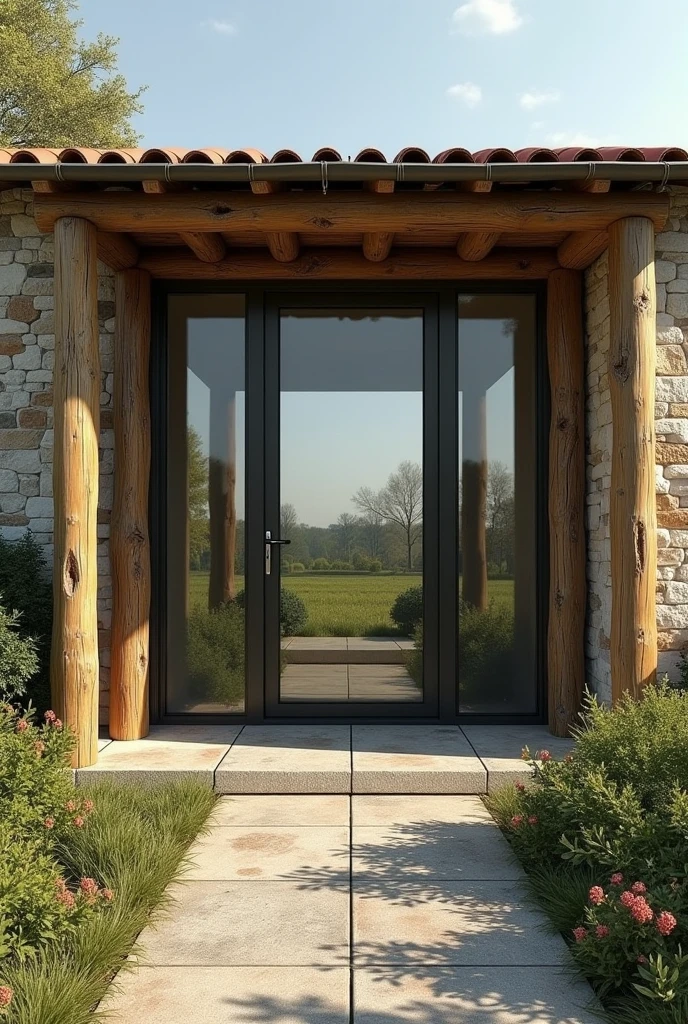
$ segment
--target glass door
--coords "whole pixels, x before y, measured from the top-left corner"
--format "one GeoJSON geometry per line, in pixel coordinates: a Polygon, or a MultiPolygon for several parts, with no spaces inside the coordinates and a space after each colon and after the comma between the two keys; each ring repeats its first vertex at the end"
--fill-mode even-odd
{"type": "Polygon", "coordinates": [[[282,716],[437,716],[437,399],[437,302],[421,297],[339,295],[277,296],[266,306],[266,514],[264,539],[266,714],[282,716]]]}

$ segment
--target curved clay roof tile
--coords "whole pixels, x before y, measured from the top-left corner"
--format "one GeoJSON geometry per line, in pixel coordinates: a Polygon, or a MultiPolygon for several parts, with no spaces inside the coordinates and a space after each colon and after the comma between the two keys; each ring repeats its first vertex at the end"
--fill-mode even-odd
{"type": "Polygon", "coordinates": [[[685,149],[678,147],[652,147],[648,148],[643,148],[643,152],[647,161],[654,162],[670,161],[675,162],[682,162],[688,160],[688,153],[685,149]]]}
{"type": "Polygon", "coordinates": [[[114,164],[137,163],[144,151],[141,149],[113,149],[102,152],[98,161],[100,163],[114,164]]]}
{"type": "Polygon", "coordinates": [[[603,159],[600,151],[589,147],[566,147],[555,151],[560,162],[599,161],[603,159]]]}
{"type": "Polygon", "coordinates": [[[387,161],[385,155],[378,149],[370,147],[361,150],[354,158],[354,162],[377,163],[386,163],[387,161]]]}
{"type": "Polygon", "coordinates": [[[612,161],[636,161],[640,162],[645,161],[646,157],[642,151],[636,148],[612,147],[601,147],[599,151],[603,160],[612,161]]]}
{"type": "Polygon", "coordinates": [[[10,150],[0,149],[0,164],[6,163],[10,162],[13,151],[10,150]]]}
{"type": "Polygon", "coordinates": [[[78,163],[82,164],[89,163],[98,163],[100,156],[100,151],[92,148],[82,147],[68,147],[59,152],[59,163],[78,163]]]}
{"type": "Polygon", "coordinates": [[[183,158],[182,163],[222,164],[231,151],[227,149],[219,149],[205,148],[201,149],[189,150],[183,158]]]}
{"type": "Polygon", "coordinates": [[[558,162],[558,156],[553,150],[546,148],[529,147],[515,151],[518,162],[558,162]]]}
{"type": "Polygon", "coordinates": [[[288,149],[282,149],[274,153],[269,162],[272,163],[299,163],[303,162],[299,154],[292,150],[288,149]]]}
{"type": "Polygon", "coordinates": [[[450,163],[475,163],[472,155],[467,149],[460,147],[455,147],[442,151],[434,157],[432,162],[441,164],[450,163]]]}
{"type": "Polygon", "coordinates": [[[265,163],[269,162],[268,157],[263,153],[256,149],[242,149],[229,152],[224,161],[226,163],[265,163]]]}
{"type": "Polygon", "coordinates": [[[329,147],[322,147],[315,152],[312,158],[312,162],[328,161],[329,162],[342,162],[342,155],[336,150],[329,147]]]}
{"type": "Polygon", "coordinates": [[[406,147],[399,152],[395,157],[393,163],[430,163],[430,157],[426,151],[417,147],[406,147]]]}
{"type": "Polygon", "coordinates": [[[43,148],[21,148],[13,151],[10,162],[13,163],[29,163],[33,164],[40,163],[53,163],[57,162],[58,156],[58,151],[53,149],[43,148]]]}
{"type": "Polygon", "coordinates": [[[493,149],[485,149],[473,153],[474,161],[478,163],[491,163],[495,162],[506,163],[514,163],[518,162],[515,153],[509,149],[503,148],[495,148],[493,149]]]}
{"type": "Polygon", "coordinates": [[[140,158],[138,162],[142,164],[149,163],[180,163],[188,151],[184,148],[170,147],[172,148],[158,149],[154,148],[146,150],[140,158]]]}

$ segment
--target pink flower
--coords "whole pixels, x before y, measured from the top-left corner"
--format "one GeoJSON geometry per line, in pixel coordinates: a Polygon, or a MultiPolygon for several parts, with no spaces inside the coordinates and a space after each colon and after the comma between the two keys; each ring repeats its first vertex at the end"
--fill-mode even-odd
{"type": "Polygon", "coordinates": [[[518,792],[525,792],[526,787],[525,786],[522,782],[519,781],[515,783],[515,787],[518,792]]]}
{"type": "Polygon", "coordinates": [[[580,926],[573,929],[573,934],[576,942],[579,943],[583,941],[588,936],[588,932],[586,928],[580,926]]]}
{"type": "Polygon", "coordinates": [[[44,821],[44,827],[49,830],[53,828],[55,823],[53,818],[51,817],[47,817],[44,821]]]}
{"type": "Polygon", "coordinates": [[[634,905],[636,898],[632,892],[627,890],[621,894],[620,901],[623,906],[630,908],[634,905]]]}
{"type": "Polygon", "coordinates": [[[656,922],[656,926],[661,935],[668,936],[677,925],[677,920],[669,911],[662,911],[657,917],[656,922]]]}
{"type": "Polygon", "coordinates": [[[58,901],[64,905],[68,910],[72,910],[75,906],[75,898],[72,892],[66,889],[63,891],[58,892],[57,897],[58,901]]]}
{"type": "Polygon", "coordinates": [[[64,878],[58,877],[55,881],[55,886],[58,892],[64,892],[66,889],[66,883],[64,878]]]}
{"type": "Polygon", "coordinates": [[[517,828],[522,824],[523,820],[523,815],[516,815],[511,818],[511,823],[512,827],[517,828]]]}
{"type": "Polygon", "coordinates": [[[106,902],[111,902],[114,898],[114,893],[111,889],[107,888],[103,888],[101,891],[101,895],[106,902]]]}
{"type": "Polygon", "coordinates": [[[13,995],[13,989],[7,986],[2,985],[0,988],[0,1007],[5,1008],[9,1006],[12,1001],[13,995]]]}
{"type": "Polygon", "coordinates": [[[610,935],[610,930],[608,926],[604,925],[597,925],[595,932],[596,937],[600,939],[606,938],[610,935]]]}
{"type": "Polygon", "coordinates": [[[538,759],[542,762],[546,762],[551,761],[552,757],[551,753],[547,750],[542,750],[537,754],[538,759]]]}
{"type": "Polygon", "coordinates": [[[94,802],[90,799],[86,799],[83,803],[83,809],[84,813],[89,814],[93,812],[94,806],[94,802]]]}
{"type": "Polygon", "coordinates": [[[592,905],[599,905],[604,901],[605,897],[604,890],[599,886],[592,886],[589,891],[589,900],[592,905]]]}
{"type": "Polygon", "coordinates": [[[611,884],[617,886],[622,885],[624,880],[623,874],[616,872],[611,875],[610,882],[611,884]]]}
{"type": "Polygon", "coordinates": [[[73,800],[69,800],[65,805],[66,810],[70,813],[73,813],[76,809],[76,805],[74,801],[73,800]]]}
{"type": "Polygon", "coordinates": [[[62,722],[59,718],[55,718],[55,719],[52,724],[54,728],[58,730],[62,729],[62,722]]]}
{"type": "Polygon", "coordinates": [[[80,816],[76,816],[73,820],[73,824],[78,828],[79,828],[83,827],[84,823],[84,819],[80,816]]]}
{"type": "Polygon", "coordinates": [[[41,757],[45,749],[45,743],[39,740],[35,742],[34,747],[36,753],[39,759],[41,757]]]}
{"type": "Polygon", "coordinates": [[[17,732],[25,732],[28,728],[28,722],[24,719],[20,719],[17,723],[16,728],[17,732]]]}
{"type": "Polygon", "coordinates": [[[636,962],[640,964],[644,964],[648,962],[648,958],[641,954],[639,954],[636,960],[636,962]]]}
{"type": "Polygon", "coordinates": [[[637,881],[632,884],[631,888],[631,892],[637,895],[641,895],[647,892],[647,889],[644,883],[640,881],[637,881]]]}
{"type": "Polygon", "coordinates": [[[631,914],[635,921],[641,924],[649,923],[653,919],[654,914],[650,906],[643,896],[636,896],[632,907],[630,908],[631,914]]]}
{"type": "Polygon", "coordinates": [[[83,877],[80,881],[79,886],[81,891],[86,895],[96,895],[98,891],[98,884],[92,877],[83,877]]]}
{"type": "Polygon", "coordinates": [[[45,712],[44,717],[46,721],[51,723],[56,721],[56,716],[54,711],[49,710],[45,712]]]}
{"type": "Polygon", "coordinates": [[[536,825],[538,822],[538,817],[535,815],[530,815],[527,820],[529,825],[536,825]]]}
{"type": "Polygon", "coordinates": [[[571,763],[573,760],[573,756],[569,751],[564,757],[564,761],[567,763],[571,763]]]}

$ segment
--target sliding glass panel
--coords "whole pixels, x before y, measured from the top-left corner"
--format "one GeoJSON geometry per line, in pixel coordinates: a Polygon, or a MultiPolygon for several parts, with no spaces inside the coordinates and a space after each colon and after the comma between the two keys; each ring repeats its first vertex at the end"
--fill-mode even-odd
{"type": "Polygon", "coordinates": [[[169,303],[168,486],[168,644],[167,711],[173,713],[241,713],[245,706],[245,546],[245,333],[243,296],[171,296],[169,303]]]}
{"type": "Polygon", "coordinates": [[[281,573],[281,631],[280,700],[284,702],[420,702],[423,695],[422,585],[423,577],[423,310],[383,309],[285,309],[280,316],[281,409],[280,538],[290,545],[272,549],[281,573]]]}
{"type": "Polygon", "coordinates": [[[536,345],[536,298],[531,295],[460,295],[458,328],[460,504],[459,527],[460,577],[458,679],[460,712],[468,713],[535,713],[537,709],[537,578],[536,539],[537,526],[536,345]]]}

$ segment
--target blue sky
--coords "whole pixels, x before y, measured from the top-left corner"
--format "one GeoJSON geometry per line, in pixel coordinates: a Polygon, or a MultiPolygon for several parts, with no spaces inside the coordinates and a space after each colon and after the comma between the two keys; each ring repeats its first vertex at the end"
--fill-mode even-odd
{"type": "Polygon", "coordinates": [[[688,145],[688,78],[683,57],[688,43],[688,1],[680,0],[574,0],[378,0],[192,0],[88,0],[81,5],[86,35],[105,31],[120,37],[120,67],[131,85],[148,84],[144,115],[137,120],[145,145],[258,147],[270,152],[288,146],[309,157],[318,146],[333,145],[347,155],[374,144],[391,157],[404,145],[419,145],[434,153],[453,144],[467,147],[587,144],[688,145]]]}

